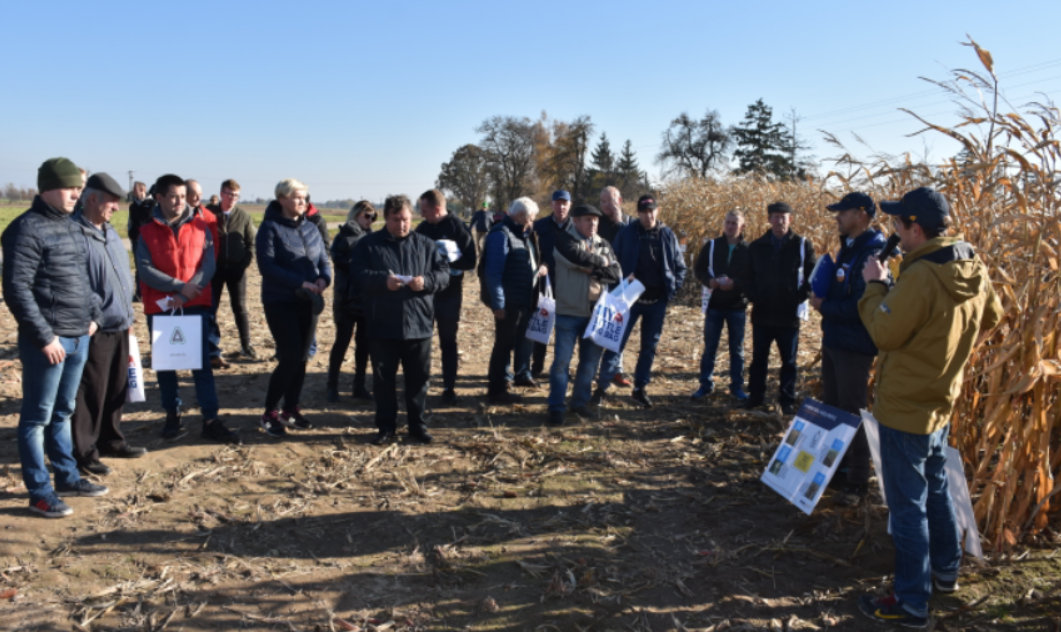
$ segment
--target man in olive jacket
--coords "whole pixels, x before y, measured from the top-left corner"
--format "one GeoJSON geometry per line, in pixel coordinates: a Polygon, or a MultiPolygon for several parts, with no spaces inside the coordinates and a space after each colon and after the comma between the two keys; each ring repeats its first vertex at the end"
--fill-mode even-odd
{"type": "Polygon", "coordinates": [[[411,231],[412,206],[408,197],[400,195],[387,198],[384,207],[385,227],[362,238],[357,244],[351,256],[351,271],[358,271],[353,278],[354,290],[360,293],[369,335],[378,433],[372,442],[378,445],[395,441],[397,417],[396,373],[400,362],[405,376],[405,399],[410,439],[429,444],[433,439],[427,431],[424,412],[430,369],[431,340],[434,323],[433,295],[446,288],[450,279],[448,263],[430,238],[411,231]]]}
{"type": "Polygon", "coordinates": [[[255,242],[255,226],[249,213],[236,204],[240,197],[240,184],[232,178],[221,183],[219,204],[206,206],[216,217],[218,226],[217,267],[212,283],[213,309],[215,313],[215,334],[220,340],[220,333],[217,329],[216,315],[223,291],[227,286],[231,305],[241,343],[241,355],[248,359],[257,359],[257,354],[251,343],[246,301],[246,270],[252,262],[255,242]]]}
{"type": "Polygon", "coordinates": [[[944,236],[950,209],[943,195],[925,186],[905,194],[899,202],[881,202],[881,210],[891,216],[905,253],[897,283],[889,289],[885,267],[875,258],[870,258],[861,273],[868,284],[859,305],[859,316],[880,353],[874,413],[879,423],[882,478],[889,508],[896,565],[893,594],[880,599],[866,594],[860,599],[859,608],[868,617],[912,627],[927,627],[929,598],[934,587],[939,592],[955,592],[961,555],[958,531],[944,468],[950,418],[961,387],[964,368],[979,334],[994,327],[1002,318],[1002,309],[985,267],[968,243],[944,236]]]}

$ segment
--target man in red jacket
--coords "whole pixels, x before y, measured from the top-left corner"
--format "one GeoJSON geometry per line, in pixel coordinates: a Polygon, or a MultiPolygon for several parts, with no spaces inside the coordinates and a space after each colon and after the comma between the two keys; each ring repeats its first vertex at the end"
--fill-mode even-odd
{"type": "MultiPolygon", "coordinates": [[[[203,363],[201,369],[193,371],[196,393],[203,417],[202,438],[225,443],[239,443],[238,434],[226,428],[217,417],[219,407],[212,372],[207,355],[207,336],[209,332],[212,298],[209,286],[215,270],[214,241],[209,227],[200,213],[187,204],[187,187],[184,180],[174,174],[165,174],[156,181],[155,188],[158,201],[152,213],[152,221],[143,226],[134,252],[140,277],[142,299],[150,330],[155,316],[174,309],[181,309],[184,315],[200,315],[203,363]]],[[[162,435],[166,440],[175,440],[186,434],[182,424],[176,371],[156,371],[163,406],[168,413],[162,435]]]]}

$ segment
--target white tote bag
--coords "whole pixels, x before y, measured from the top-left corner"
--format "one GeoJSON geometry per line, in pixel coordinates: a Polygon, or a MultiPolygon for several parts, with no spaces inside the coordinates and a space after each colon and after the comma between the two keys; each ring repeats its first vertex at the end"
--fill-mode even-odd
{"type": "Polygon", "coordinates": [[[155,371],[166,370],[202,370],[203,343],[202,338],[202,324],[200,315],[157,315],[152,317],[152,367],[155,371]]]}
{"type": "Polygon", "coordinates": [[[596,303],[583,337],[588,338],[605,349],[616,353],[620,352],[624,332],[629,323],[630,307],[644,291],[644,285],[635,279],[631,283],[624,279],[612,292],[602,294],[596,303]]]}
{"type": "Polygon", "coordinates": [[[144,376],[140,351],[137,338],[130,332],[128,338],[129,353],[127,375],[128,386],[126,402],[144,402],[146,398],[144,387],[144,376]]]}
{"type": "Polygon", "coordinates": [[[531,316],[526,332],[526,338],[542,344],[548,344],[555,324],[555,300],[549,279],[547,274],[545,280],[545,291],[539,294],[537,309],[531,316]]]}

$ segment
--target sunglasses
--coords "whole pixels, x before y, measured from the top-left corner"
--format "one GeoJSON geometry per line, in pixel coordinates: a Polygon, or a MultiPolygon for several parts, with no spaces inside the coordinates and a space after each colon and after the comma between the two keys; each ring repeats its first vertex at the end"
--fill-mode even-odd
{"type": "Polygon", "coordinates": [[[371,221],[375,221],[377,219],[377,215],[375,214],[362,214],[362,217],[367,219],[371,221]]]}

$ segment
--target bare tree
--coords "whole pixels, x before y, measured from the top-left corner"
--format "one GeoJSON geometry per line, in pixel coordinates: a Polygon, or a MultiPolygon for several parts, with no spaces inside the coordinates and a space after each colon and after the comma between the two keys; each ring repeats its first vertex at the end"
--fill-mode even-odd
{"type": "Polygon", "coordinates": [[[480,146],[485,152],[487,165],[495,198],[498,203],[504,205],[520,196],[533,193],[536,187],[536,159],[535,142],[536,124],[527,118],[493,116],[482,123],[476,131],[482,135],[480,146]]]}
{"type": "Polygon", "coordinates": [[[730,134],[722,125],[717,111],[708,110],[701,119],[695,120],[684,112],[674,119],[663,135],[661,150],[656,158],[669,172],[704,177],[713,169],[720,167],[732,140],[730,134]]]}
{"type": "Polygon", "coordinates": [[[466,144],[456,150],[450,160],[442,165],[436,184],[441,189],[451,192],[465,210],[473,210],[486,198],[490,182],[489,177],[486,152],[475,144],[466,144]]]}

